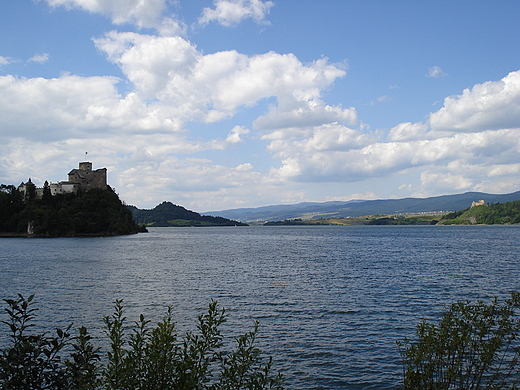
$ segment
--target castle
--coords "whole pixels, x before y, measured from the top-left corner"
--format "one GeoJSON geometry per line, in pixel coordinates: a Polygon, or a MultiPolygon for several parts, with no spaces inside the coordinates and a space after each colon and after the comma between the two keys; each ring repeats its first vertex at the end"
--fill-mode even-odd
{"type": "MultiPolygon", "coordinates": [[[[107,189],[107,169],[103,168],[95,170],[92,170],[92,162],[79,162],[79,169],[72,169],[68,174],[68,181],[61,181],[57,183],[50,183],[49,187],[52,196],[59,194],[70,193],[75,193],[80,190],[83,191],[87,191],[91,189],[107,189]]],[[[26,183],[22,182],[18,188],[18,190],[26,194],[28,185],[32,184],[31,179],[26,183]]],[[[36,197],[38,198],[43,196],[43,188],[36,188],[36,197]]]]}

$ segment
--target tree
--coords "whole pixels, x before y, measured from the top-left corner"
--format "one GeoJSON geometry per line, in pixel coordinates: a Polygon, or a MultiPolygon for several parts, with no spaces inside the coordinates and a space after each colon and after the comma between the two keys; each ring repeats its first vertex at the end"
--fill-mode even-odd
{"type": "Polygon", "coordinates": [[[483,389],[518,389],[520,384],[520,346],[519,342],[520,322],[518,310],[520,306],[520,293],[512,293],[511,298],[500,304],[496,298],[490,304],[462,302],[455,303],[444,313],[438,325],[424,321],[417,326],[417,341],[413,342],[407,339],[399,344],[404,366],[404,390],[431,390],[458,389],[462,390],[483,389]]]}
{"type": "Polygon", "coordinates": [[[44,204],[48,204],[52,202],[53,199],[49,183],[48,182],[46,180],[43,187],[42,198],[44,204]]]}
{"type": "Polygon", "coordinates": [[[28,200],[32,200],[36,198],[36,186],[32,182],[30,178],[26,184],[26,199],[28,200]]]}

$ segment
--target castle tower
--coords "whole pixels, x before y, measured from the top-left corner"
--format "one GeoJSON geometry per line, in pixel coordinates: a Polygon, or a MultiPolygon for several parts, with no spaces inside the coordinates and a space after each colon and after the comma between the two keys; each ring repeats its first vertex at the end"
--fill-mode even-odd
{"type": "Polygon", "coordinates": [[[87,173],[92,171],[92,163],[90,162],[80,162],[79,165],[79,169],[87,173]]]}
{"type": "MultiPolygon", "coordinates": [[[[78,189],[85,191],[95,188],[102,189],[107,189],[107,168],[98,169],[93,171],[91,162],[79,162],[79,169],[74,169],[70,171],[68,175],[69,177],[67,184],[73,184],[76,191],[78,189]]],[[[61,185],[65,184],[63,181],[61,185]]]]}

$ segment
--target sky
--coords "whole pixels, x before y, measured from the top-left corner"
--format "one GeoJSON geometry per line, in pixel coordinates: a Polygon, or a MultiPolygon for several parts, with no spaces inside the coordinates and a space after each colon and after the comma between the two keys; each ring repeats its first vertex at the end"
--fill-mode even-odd
{"type": "Polygon", "coordinates": [[[440,0],[433,2],[410,0],[89,0],[1,0],[0,9],[0,183],[17,185],[30,179],[37,185],[67,180],[67,173],[82,161],[92,161],[94,169],[107,167],[109,183],[125,203],[149,209],[166,200],[198,212],[311,201],[424,197],[476,191],[498,194],[520,191],[520,0],[440,0]]]}

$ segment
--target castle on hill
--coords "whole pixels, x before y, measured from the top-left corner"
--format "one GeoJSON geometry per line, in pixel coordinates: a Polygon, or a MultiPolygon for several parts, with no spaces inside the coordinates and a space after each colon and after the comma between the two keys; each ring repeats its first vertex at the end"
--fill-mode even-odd
{"type": "MultiPolygon", "coordinates": [[[[58,194],[71,193],[75,193],[78,191],[88,191],[92,189],[107,189],[107,169],[103,168],[95,170],[92,170],[92,162],[79,162],[79,169],[72,169],[68,174],[68,180],[49,184],[50,193],[54,196],[58,194]]],[[[17,189],[25,194],[29,185],[32,185],[31,179],[26,183],[22,182],[17,189]]],[[[36,197],[43,197],[43,187],[39,188],[36,188],[36,197]]]]}

